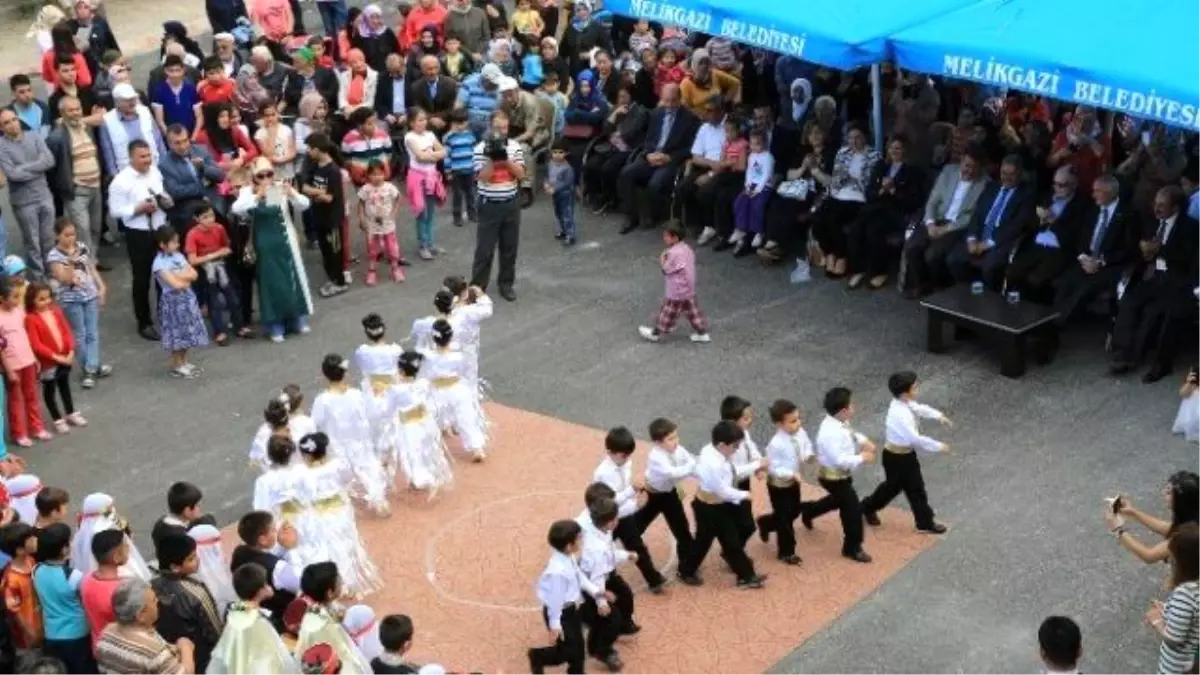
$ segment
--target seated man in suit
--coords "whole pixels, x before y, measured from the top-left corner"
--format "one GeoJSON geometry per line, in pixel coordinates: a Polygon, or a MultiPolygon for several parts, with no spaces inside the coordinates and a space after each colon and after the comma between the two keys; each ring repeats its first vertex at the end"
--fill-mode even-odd
{"type": "Polygon", "coordinates": [[[405,55],[394,53],[388,55],[385,62],[386,72],[380,74],[376,89],[375,109],[380,120],[386,123],[390,135],[395,139],[402,136],[406,129],[406,118],[408,107],[414,104],[408,81],[406,79],[405,55]]]}
{"type": "Polygon", "coordinates": [[[618,194],[621,205],[626,211],[627,222],[620,232],[627,233],[639,226],[640,209],[636,198],[635,189],[644,188],[653,195],[660,196],[668,194],[672,188],[675,175],[688,157],[698,126],[698,121],[694,114],[681,106],[681,97],[678,85],[668,84],[663,87],[660,106],[652,112],[643,148],[645,154],[623,168],[618,178],[618,194]]]}
{"type": "Polygon", "coordinates": [[[907,265],[906,295],[912,299],[930,291],[944,275],[943,270],[948,255],[965,236],[980,197],[990,181],[983,169],[987,154],[979,145],[973,144],[967,147],[959,163],[944,166],[926,202],[923,226],[917,226],[905,245],[904,254],[907,265]]]}
{"type": "Polygon", "coordinates": [[[947,266],[957,283],[971,283],[981,278],[989,289],[1000,290],[1003,284],[1004,273],[1013,250],[1022,233],[1033,224],[1035,200],[1032,187],[1024,184],[1022,161],[1019,155],[1008,155],[1001,162],[999,184],[992,183],[985,190],[968,226],[965,239],[957,244],[947,257],[947,266]]]}
{"type": "MultiPolygon", "coordinates": [[[[1167,315],[1173,313],[1173,306],[1180,305],[1193,310],[1197,302],[1191,292],[1196,285],[1197,261],[1200,256],[1200,225],[1185,214],[1186,198],[1179,187],[1169,185],[1156,192],[1153,206],[1156,219],[1146,224],[1141,233],[1138,254],[1129,269],[1128,287],[1119,302],[1111,340],[1112,362],[1109,371],[1116,376],[1133,371],[1146,352],[1156,347],[1167,315]]],[[[1172,354],[1155,353],[1153,365],[1143,378],[1149,382],[1157,381],[1170,372],[1172,354]]]]}
{"type": "MultiPolygon", "coordinates": [[[[440,137],[448,130],[450,113],[456,106],[459,96],[459,85],[453,78],[443,75],[441,69],[441,64],[435,55],[426,55],[420,58],[421,81],[409,83],[411,98],[407,105],[419,107],[427,112],[430,130],[440,137]]],[[[495,105],[485,111],[481,111],[485,119],[495,105]]]]}
{"type": "Polygon", "coordinates": [[[1076,244],[1077,257],[1058,280],[1053,308],[1059,313],[1058,324],[1063,326],[1093,299],[1103,292],[1116,290],[1117,283],[1126,271],[1126,265],[1133,259],[1138,231],[1133,207],[1119,198],[1119,182],[1109,174],[1095,180],[1092,190],[1095,205],[1089,212],[1076,244]]]}
{"type": "Polygon", "coordinates": [[[1053,177],[1053,192],[1049,203],[1036,207],[1036,230],[1032,236],[1023,237],[1010,262],[1006,276],[1008,289],[1021,293],[1022,297],[1048,304],[1053,297],[1052,282],[1062,274],[1078,253],[1075,248],[1084,219],[1091,208],[1086,196],[1079,194],[1077,179],[1073,167],[1063,166],[1056,170],[1053,177]]]}

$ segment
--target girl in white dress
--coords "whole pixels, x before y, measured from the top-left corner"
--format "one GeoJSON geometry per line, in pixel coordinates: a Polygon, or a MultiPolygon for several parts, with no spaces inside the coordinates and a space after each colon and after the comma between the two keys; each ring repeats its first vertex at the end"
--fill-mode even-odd
{"type": "Polygon", "coordinates": [[[272,436],[267,443],[267,456],[270,467],[255,480],[252,510],[270,512],[278,524],[288,524],[296,529],[298,544],[289,554],[289,559],[295,562],[296,569],[301,570],[309,564],[330,559],[318,531],[319,523],[306,491],[306,476],[308,469],[301,461],[293,461],[297,446],[289,437],[272,436]]]}
{"type": "Polygon", "coordinates": [[[288,397],[288,424],[291,436],[294,441],[317,430],[311,418],[303,409],[304,395],[299,385],[293,384],[286,384],[281,391],[288,397]]]}
{"type": "Polygon", "coordinates": [[[94,493],[87,496],[81,505],[78,528],[71,549],[71,566],[85,575],[96,569],[98,565],[91,551],[91,543],[96,532],[108,530],[119,530],[127,533],[125,538],[129,549],[129,560],[118,570],[121,577],[136,577],[149,583],[151,577],[151,572],[139,550],[134,545],[128,533],[128,523],[117,514],[112,497],[102,493],[94,493]]]}
{"type": "Polygon", "coordinates": [[[390,513],[387,498],[387,480],[379,457],[376,452],[371,423],[371,412],[367,398],[361,390],[350,387],[346,381],[349,362],[339,355],[331,354],[326,356],[322,364],[322,372],[330,386],[313,401],[312,418],[318,430],[327,436],[334,455],[344,460],[354,478],[355,495],[363,500],[378,515],[385,516],[390,513]]]}
{"type": "Polygon", "coordinates": [[[188,534],[196,543],[199,566],[195,576],[202,581],[212,596],[222,616],[228,606],[239,600],[233,588],[229,562],[223,553],[221,543],[221,533],[215,526],[205,524],[194,526],[188,530],[188,534]]]}
{"type": "Polygon", "coordinates": [[[387,415],[384,403],[388,389],[398,382],[398,360],[404,349],[396,344],[385,340],[386,326],[382,318],[377,313],[372,313],[363,318],[362,323],[367,341],[356,349],[354,356],[354,366],[362,376],[363,393],[370,398],[371,426],[375,450],[385,471],[388,487],[393,484],[396,470],[395,453],[395,437],[397,424],[396,415],[387,415]]]}
{"type": "Polygon", "coordinates": [[[270,467],[270,463],[267,457],[267,447],[269,440],[273,437],[294,438],[290,428],[290,419],[288,411],[288,397],[282,393],[269,401],[263,413],[264,422],[259,428],[255,435],[250,449],[249,458],[251,465],[261,471],[267,471],[270,467]]]}
{"type": "Polygon", "coordinates": [[[410,486],[416,490],[428,490],[431,500],[439,488],[449,485],[453,479],[449,457],[434,414],[435,407],[429,382],[418,377],[424,358],[419,352],[405,351],[398,360],[400,376],[398,383],[389,389],[384,404],[384,414],[398,420],[394,445],[397,450],[397,463],[408,478],[410,486]]]}
{"type": "Polygon", "coordinates": [[[331,555],[329,559],[335,563],[348,595],[359,599],[382,588],[377,568],[370,560],[358,533],[354,508],[345,495],[350,476],[349,468],[343,459],[327,455],[332,440],[324,433],[318,432],[301,438],[299,448],[308,467],[306,475],[306,492],[319,524],[316,536],[320,537],[331,555]]]}
{"type": "Polygon", "coordinates": [[[471,390],[466,380],[467,364],[462,351],[453,347],[454,330],[446,319],[438,319],[432,326],[433,349],[424,352],[424,362],[422,366],[422,376],[429,381],[433,388],[433,397],[439,425],[443,431],[452,430],[460,437],[464,449],[472,455],[474,462],[484,461],[487,438],[486,429],[477,392],[471,390]]]}
{"type": "Polygon", "coordinates": [[[455,337],[467,361],[467,369],[466,378],[471,389],[479,392],[483,397],[485,386],[479,375],[480,337],[480,323],[493,315],[493,302],[478,286],[468,286],[462,277],[453,276],[445,278],[444,285],[456,298],[449,319],[455,332],[455,337]]]}
{"type": "Polygon", "coordinates": [[[410,338],[414,341],[414,348],[420,351],[426,351],[435,348],[432,338],[432,329],[435,322],[440,319],[450,320],[455,301],[455,295],[448,289],[442,288],[435,295],[433,303],[437,314],[421,318],[414,321],[410,338]]]}
{"type": "Polygon", "coordinates": [[[1192,366],[1189,371],[1181,388],[1179,394],[1182,400],[1172,429],[1173,433],[1183,435],[1188,442],[1197,442],[1200,438],[1200,382],[1198,378],[1197,366],[1192,366]]]}

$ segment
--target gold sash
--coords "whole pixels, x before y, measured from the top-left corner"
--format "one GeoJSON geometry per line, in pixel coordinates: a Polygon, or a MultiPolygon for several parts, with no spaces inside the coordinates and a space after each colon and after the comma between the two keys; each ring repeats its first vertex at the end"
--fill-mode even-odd
{"type": "Polygon", "coordinates": [[[389,387],[395,384],[395,378],[391,375],[383,374],[369,375],[368,379],[372,391],[375,396],[381,396],[387,391],[389,387]]]}
{"type": "Polygon", "coordinates": [[[427,411],[424,405],[418,405],[401,413],[401,418],[404,423],[412,423],[421,421],[425,419],[427,415],[427,411]]]}
{"type": "Polygon", "coordinates": [[[895,445],[891,443],[885,443],[885,450],[894,454],[909,454],[913,453],[913,447],[895,445]]]}
{"type": "Polygon", "coordinates": [[[830,480],[834,481],[847,479],[851,477],[850,471],[822,466],[820,466],[818,473],[819,477],[826,480],[830,480]]]}
{"type": "Polygon", "coordinates": [[[775,476],[768,476],[767,482],[770,487],[781,488],[789,488],[794,487],[797,483],[796,479],[791,477],[786,478],[775,476]]]}
{"type": "Polygon", "coordinates": [[[700,502],[711,505],[719,505],[725,502],[715,494],[701,489],[696,492],[695,498],[700,502]]]}
{"type": "Polygon", "coordinates": [[[340,495],[334,495],[314,501],[313,506],[319,512],[329,512],[346,506],[346,501],[344,497],[340,495]]]}
{"type": "Polygon", "coordinates": [[[430,381],[435,388],[443,389],[452,387],[459,383],[461,378],[457,376],[451,376],[447,377],[434,378],[430,381]]]}

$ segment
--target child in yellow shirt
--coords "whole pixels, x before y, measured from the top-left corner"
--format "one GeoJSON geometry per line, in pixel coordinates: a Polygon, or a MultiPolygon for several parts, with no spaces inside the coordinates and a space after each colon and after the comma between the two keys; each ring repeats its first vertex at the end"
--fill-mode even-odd
{"type": "Polygon", "coordinates": [[[511,29],[514,34],[522,34],[531,35],[539,39],[546,26],[538,10],[534,9],[532,0],[518,0],[516,7],[511,19],[511,29]]]}

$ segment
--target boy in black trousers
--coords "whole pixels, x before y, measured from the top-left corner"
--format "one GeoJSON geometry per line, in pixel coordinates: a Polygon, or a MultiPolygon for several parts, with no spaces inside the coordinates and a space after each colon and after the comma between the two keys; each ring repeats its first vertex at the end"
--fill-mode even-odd
{"type": "Polygon", "coordinates": [[[607,433],[605,440],[607,456],[594,471],[593,480],[607,485],[614,490],[618,511],[618,522],[613,535],[627,551],[636,554],[636,565],[647,583],[649,591],[654,594],[661,594],[666,580],[656,568],[641,536],[643,529],[638,526],[638,494],[644,491],[642,484],[633,482],[630,458],[636,448],[636,441],[627,427],[614,427],[607,433]]]}
{"type": "Polygon", "coordinates": [[[682,561],[690,555],[693,537],[684,509],[682,499],[682,480],[693,475],[696,460],[689,451],[679,443],[677,425],[669,420],[660,417],[649,424],[649,433],[653,445],[649,453],[644,478],[644,490],[648,498],[636,515],[639,531],[643,533],[660,513],[666,521],[675,541],[677,561],[682,561]]]}
{"type": "Polygon", "coordinates": [[[758,533],[765,543],[772,531],[777,535],[778,560],[790,565],[799,565],[803,560],[795,553],[796,543],[794,523],[804,509],[801,499],[800,470],[802,463],[813,463],[816,457],[809,437],[801,426],[802,422],[798,406],[789,400],[780,399],[774,402],[769,409],[769,414],[777,430],[766,448],[768,464],[768,493],[773,512],[759,516],[757,520],[758,533]]]}
{"type": "Polygon", "coordinates": [[[577,521],[584,533],[579,566],[584,576],[598,589],[604,589],[603,595],[585,595],[582,610],[582,621],[590,627],[586,643],[588,655],[601,661],[613,672],[619,671],[624,665],[613,646],[620,635],[633,635],[641,630],[633,620],[634,606],[633,592],[616,571],[616,565],[627,560],[636,562],[637,555],[614,546],[612,534],[617,525],[618,513],[616,502],[608,498],[601,498],[593,503],[582,521],[577,521]]]}
{"type": "MultiPolygon", "coordinates": [[[[583,582],[588,581],[580,571],[577,560],[582,547],[582,528],[574,520],[560,520],[552,524],[547,535],[548,542],[553,551],[537,583],[537,595],[543,606],[543,619],[549,631],[550,646],[527,650],[531,673],[543,673],[545,667],[567,664],[567,673],[584,673],[585,647],[580,607],[584,600],[583,582]]],[[[604,593],[593,585],[592,591],[604,593]]]]}

